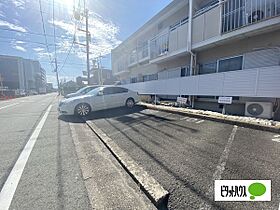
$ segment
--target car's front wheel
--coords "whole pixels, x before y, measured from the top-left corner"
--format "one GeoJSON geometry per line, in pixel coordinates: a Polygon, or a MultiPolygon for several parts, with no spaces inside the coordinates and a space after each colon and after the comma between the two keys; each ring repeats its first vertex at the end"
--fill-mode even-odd
{"type": "Polygon", "coordinates": [[[89,115],[90,111],[91,113],[91,108],[89,104],[83,103],[79,104],[78,104],[75,109],[75,113],[79,116],[83,117],[89,115]]]}
{"type": "Polygon", "coordinates": [[[128,98],[126,102],[126,107],[130,108],[134,107],[135,103],[134,99],[132,98],[128,98]]]}

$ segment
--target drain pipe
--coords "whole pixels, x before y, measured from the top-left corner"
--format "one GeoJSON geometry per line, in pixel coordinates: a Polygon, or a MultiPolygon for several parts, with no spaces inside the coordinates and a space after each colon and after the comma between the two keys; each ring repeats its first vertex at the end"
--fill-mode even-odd
{"type": "MultiPolygon", "coordinates": [[[[194,65],[194,59],[195,55],[192,51],[192,34],[193,16],[193,0],[188,0],[189,2],[189,9],[188,14],[189,12],[188,31],[188,38],[187,47],[188,51],[190,54],[190,76],[194,75],[193,67],[194,65]]],[[[194,96],[189,96],[189,100],[191,104],[192,108],[194,108],[194,96]]]]}

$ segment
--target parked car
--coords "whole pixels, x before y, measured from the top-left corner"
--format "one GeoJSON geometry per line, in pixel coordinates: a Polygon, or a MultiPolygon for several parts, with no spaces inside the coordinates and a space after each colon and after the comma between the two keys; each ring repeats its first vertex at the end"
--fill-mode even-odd
{"type": "Polygon", "coordinates": [[[71,98],[63,100],[59,103],[58,111],[63,115],[73,115],[75,114],[81,116],[87,116],[91,111],[95,111],[125,106],[131,109],[135,104],[135,103],[139,102],[139,98],[138,93],[132,91],[125,88],[114,86],[107,86],[105,87],[99,87],[89,92],[85,95],[71,98]]]}
{"type": "Polygon", "coordinates": [[[99,86],[88,86],[84,87],[78,90],[77,92],[68,94],[64,97],[66,98],[70,98],[78,96],[84,95],[93,90],[96,88],[101,87],[99,86]]]}

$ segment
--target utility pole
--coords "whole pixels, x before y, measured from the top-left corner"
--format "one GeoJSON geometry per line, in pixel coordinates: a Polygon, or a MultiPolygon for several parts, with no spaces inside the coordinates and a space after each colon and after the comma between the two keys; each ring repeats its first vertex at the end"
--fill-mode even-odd
{"type": "Polygon", "coordinates": [[[55,68],[56,76],[58,91],[59,96],[61,92],[60,88],[60,85],[58,71],[57,59],[55,57],[55,68]]]}
{"type": "MultiPolygon", "coordinates": [[[[86,33],[86,44],[76,42],[75,40],[74,43],[82,46],[86,47],[87,61],[87,77],[88,85],[90,85],[90,61],[89,54],[90,54],[89,50],[90,46],[89,47],[91,36],[89,30],[89,12],[87,8],[86,9],[86,4],[84,0],[84,13],[82,15],[85,17],[86,21],[86,28],[85,30],[78,28],[79,31],[82,31],[86,33]]],[[[80,11],[76,12],[75,10],[74,12],[74,16],[76,20],[81,20],[81,15],[80,11]]]]}
{"type": "Polygon", "coordinates": [[[88,21],[89,16],[88,11],[89,10],[85,8],[86,24],[86,45],[87,61],[87,75],[88,85],[90,85],[90,68],[89,53],[89,41],[90,35],[89,37],[88,21]]]}
{"type": "Polygon", "coordinates": [[[0,84],[2,95],[3,97],[3,88],[4,90],[3,83],[3,79],[0,73],[0,84]]]}

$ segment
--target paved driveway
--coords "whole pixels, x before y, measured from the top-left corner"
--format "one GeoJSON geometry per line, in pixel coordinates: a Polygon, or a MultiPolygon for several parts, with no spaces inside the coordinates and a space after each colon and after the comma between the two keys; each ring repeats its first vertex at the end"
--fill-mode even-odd
{"type": "Polygon", "coordinates": [[[234,209],[238,210],[245,209],[277,209],[280,201],[280,143],[273,140],[277,134],[245,128],[239,127],[232,125],[193,118],[182,115],[136,107],[132,110],[120,109],[116,109],[93,113],[88,118],[100,128],[136,161],[142,166],[168,190],[171,194],[169,201],[169,209],[234,209]],[[272,202],[213,202],[213,179],[267,179],[272,180],[272,202]]]}

